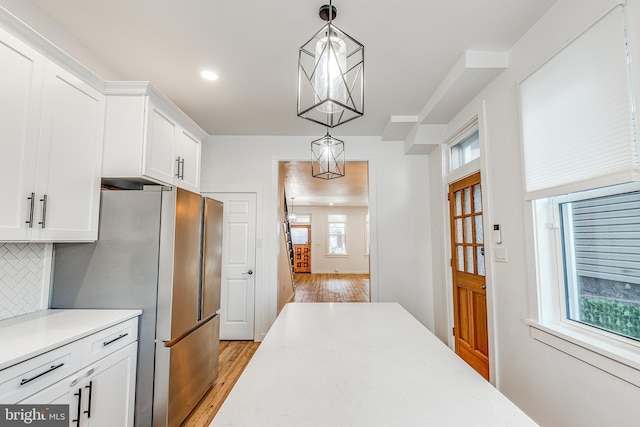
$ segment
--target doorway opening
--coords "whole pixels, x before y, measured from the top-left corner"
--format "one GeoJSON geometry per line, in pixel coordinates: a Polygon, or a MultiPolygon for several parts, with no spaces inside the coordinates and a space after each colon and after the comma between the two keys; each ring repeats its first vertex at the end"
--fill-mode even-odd
{"type": "Polygon", "coordinates": [[[294,270],[294,276],[299,273],[311,273],[311,225],[309,224],[302,225],[296,223],[295,225],[291,225],[291,241],[293,246],[294,260],[293,268],[294,270]]]}
{"type": "MultiPolygon", "coordinates": [[[[370,301],[369,228],[368,162],[347,162],[345,166],[345,177],[329,180],[311,177],[311,164],[307,161],[282,161],[280,165],[281,210],[284,224],[284,240],[291,239],[290,248],[286,249],[284,256],[290,255],[290,263],[279,262],[279,269],[290,268],[292,287],[288,301],[313,302],[370,301]]],[[[279,271],[278,277],[281,281],[286,276],[279,271]]],[[[279,292],[287,292],[285,288],[279,285],[279,292]]]]}

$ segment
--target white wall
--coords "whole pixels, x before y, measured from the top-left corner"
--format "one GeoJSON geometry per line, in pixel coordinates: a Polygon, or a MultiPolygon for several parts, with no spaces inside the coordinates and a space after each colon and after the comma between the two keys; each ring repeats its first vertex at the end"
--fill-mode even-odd
{"type": "MultiPolygon", "coordinates": [[[[433,329],[432,290],[430,271],[430,234],[427,195],[427,158],[423,156],[404,156],[402,142],[382,142],[376,137],[345,137],[347,161],[369,161],[369,194],[372,248],[370,256],[371,268],[371,296],[373,301],[398,301],[428,328],[433,329]]],[[[202,176],[202,191],[258,191],[264,194],[261,218],[263,234],[257,237],[263,242],[261,249],[263,264],[256,274],[261,274],[263,286],[257,289],[257,312],[262,326],[257,333],[259,338],[264,335],[275,318],[276,298],[276,272],[277,240],[281,231],[278,223],[277,190],[278,161],[308,160],[310,137],[248,136],[213,136],[203,145],[202,176]]]]}
{"type": "Polygon", "coordinates": [[[369,258],[365,250],[366,242],[365,233],[366,229],[365,220],[368,211],[367,207],[339,207],[295,206],[296,213],[310,213],[312,217],[311,228],[311,273],[340,273],[365,274],[369,273],[369,258]],[[328,222],[326,217],[330,214],[342,214],[347,215],[346,243],[348,256],[328,256],[328,222]]]}
{"type": "Polygon", "coordinates": [[[450,284],[447,280],[447,268],[451,257],[450,250],[445,244],[449,236],[447,208],[443,166],[442,168],[444,147],[440,146],[429,154],[429,169],[430,223],[432,239],[432,255],[431,260],[432,266],[434,325],[434,332],[438,338],[447,343],[452,331],[452,318],[449,307],[452,307],[451,290],[450,284]]]}
{"type": "MultiPolygon", "coordinates": [[[[598,0],[559,0],[510,51],[510,66],[452,121],[460,124],[484,110],[484,156],[482,164],[483,188],[488,201],[484,208],[491,221],[485,221],[485,230],[494,222],[502,225],[503,246],[508,250],[508,263],[491,263],[491,280],[488,284],[489,304],[494,312],[490,320],[494,355],[493,374],[498,388],[542,426],[609,426],[638,425],[640,418],[640,389],[583,362],[532,339],[525,321],[531,312],[529,294],[535,291],[535,284],[529,281],[527,258],[525,209],[530,205],[524,201],[519,116],[518,83],[574,37],[580,33],[617,2],[598,0]]],[[[441,189],[436,180],[442,173],[435,170],[441,162],[438,150],[430,155],[432,206],[432,216],[446,207],[434,199],[440,197],[441,189]]],[[[439,262],[434,272],[435,308],[448,303],[446,296],[448,289],[437,286],[447,272],[446,262],[439,262]]],[[[447,316],[436,311],[436,331],[447,331],[447,316]]],[[[433,259],[448,259],[441,242],[434,241],[433,251],[442,253],[433,259]]],[[[629,21],[636,32],[640,26],[640,16],[635,12],[635,16],[629,21]]],[[[637,8],[638,0],[631,2],[637,8]]]]}

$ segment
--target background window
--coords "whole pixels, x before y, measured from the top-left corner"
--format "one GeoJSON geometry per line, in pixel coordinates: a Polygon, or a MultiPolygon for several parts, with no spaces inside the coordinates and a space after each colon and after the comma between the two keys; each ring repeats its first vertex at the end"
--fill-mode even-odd
{"type": "Polygon", "coordinates": [[[303,224],[310,224],[311,222],[311,214],[305,213],[301,214],[297,214],[292,218],[291,219],[290,223],[303,224]]]}
{"type": "Polygon", "coordinates": [[[328,252],[329,255],[347,255],[346,246],[346,229],[347,215],[328,215],[328,233],[329,237],[328,252]]]}
{"type": "Polygon", "coordinates": [[[621,335],[640,340],[640,191],[626,193],[559,203],[561,223],[567,318],[621,335]]]}

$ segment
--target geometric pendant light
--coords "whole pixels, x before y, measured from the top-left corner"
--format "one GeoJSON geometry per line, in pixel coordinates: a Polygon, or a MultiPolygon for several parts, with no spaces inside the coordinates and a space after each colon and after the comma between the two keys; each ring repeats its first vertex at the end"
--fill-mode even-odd
{"type": "Polygon", "coordinates": [[[297,112],[298,116],[330,128],[340,125],[363,115],[364,111],[364,46],[332,24],[338,10],[331,3],[322,6],[319,11],[320,17],[327,22],[315,35],[299,48],[297,112]]]}
{"type": "Polygon", "coordinates": [[[327,132],[326,136],[311,142],[311,153],[312,175],[314,177],[328,180],[345,176],[345,161],[344,142],[338,139],[333,137],[327,132]]]}

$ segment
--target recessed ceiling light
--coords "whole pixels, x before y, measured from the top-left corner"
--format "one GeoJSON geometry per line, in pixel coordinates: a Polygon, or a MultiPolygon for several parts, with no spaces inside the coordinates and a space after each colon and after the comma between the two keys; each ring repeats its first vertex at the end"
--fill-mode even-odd
{"type": "Polygon", "coordinates": [[[205,70],[201,72],[201,76],[205,79],[208,80],[213,81],[218,79],[218,75],[214,72],[209,70],[205,70]]]}

